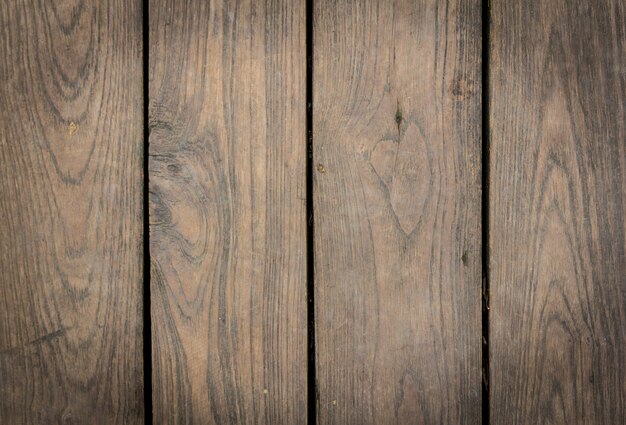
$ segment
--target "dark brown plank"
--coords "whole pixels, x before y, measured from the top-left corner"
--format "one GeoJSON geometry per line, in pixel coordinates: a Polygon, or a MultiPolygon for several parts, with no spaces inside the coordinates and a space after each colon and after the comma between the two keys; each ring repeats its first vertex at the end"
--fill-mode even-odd
{"type": "Polygon", "coordinates": [[[621,0],[576,1],[566,0],[492,0],[492,26],[490,99],[491,121],[490,213],[491,231],[491,424],[622,424],[626,416],[626,208],[626,121],[625,106],[626,84],[626,4],[621,0]]]}
{"type": "Polygon", "coordinates": [[[306,265],[305,166],[306,162],[305,79],[305,1],[280,0],[263,2],[230,0],[222,2],[162,0],[150,0],[150,198],[154,403],[156,423],[187,424],[291,424],[306,423],[306,265]]]}
{"type": "Polygon", "coordinates": [[[451,1],[417,0],[341,2],[315,0],[314,21],[314,103],[315,308],[319,399],[318,415],[320,424],[480,424],[481,388],[480,102],[480,61],[481,29],[479,1],[451,1]]]}
{"type": "Polygon", "coordinates": [[[142,270],[142,122],[141,1],[53,1],[15,0],[0,2],[0,224],[0,424],[45,424],[68,423],[85,424],[144,423],[141,306],[142,270]]]}

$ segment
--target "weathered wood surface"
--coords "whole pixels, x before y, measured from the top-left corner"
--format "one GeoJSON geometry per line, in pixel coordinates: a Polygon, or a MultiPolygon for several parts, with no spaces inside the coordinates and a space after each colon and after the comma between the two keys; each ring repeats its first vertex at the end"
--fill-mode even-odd
{"type": "Polygon", "coordinates": [[[419,0],[340,2],[316,0],[314,12],[313,128],[314,158],[316,362],[319,394],[318,417],[320,424],[481,424],[481,152],[480,67],[481,37],[480,2],[419,0]]]}
{"type": "Polygon", "coordinates": [[[490,211],[491,287],[491,424],[622,424],[626,416],[626,220],[626,105],[626,4],[620,0],[577,1],[555,0],[493,0],[490,91],[491,131],[490,211]]]}
{"type": "Polygon", "coordinates": [[[150,225],[153,358],[153,396],[155,423],[188,424],[287,424],[306,423],[306,232],[305,9],[304,1],[227,1],[223,2],[150,0],[150,96],[149,115],[150,137],[150,225]]]}
{"type": "Polygon", "coordinates": [[[142,122],[141,1],[48,1],[14,0],[0,2],[0,221],[0,424],[36,424],[71,423],[83,424],[144,423],[141,306],[142,270],[142,122]]]}

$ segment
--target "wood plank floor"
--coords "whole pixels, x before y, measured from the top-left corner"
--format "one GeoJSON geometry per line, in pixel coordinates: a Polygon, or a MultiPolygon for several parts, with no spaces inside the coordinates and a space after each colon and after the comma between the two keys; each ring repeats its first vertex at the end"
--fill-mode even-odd
{"type": "Polygon", "coordinates": [[[189,424],[297,424],[306,422],[307,383],[306,270],[306,238],[305,27],[305,5],[303,1],[280,0],[257,7],[254,1],[232,1],[221,4],[203,1],[150,0],[150,215],[152,275],[154,411],[156,423],[189,424]]]}
{"type": "Polygon", "coordinates": [[[141,2],[105,0],[99,2],[14,0],[0,2],[0,294],[0,424],[81,424],[144,423],[142,339],[142,183],[143,127],[141,2]]]}
{"type": "Polygon", "coordinates": [[[491,332],[492,424],[619,424],[626,418],[626,195],[626,6],[623,1],[501,0],[491,2],[493,14],[490,91],[491,131],[490,215],[491,285],[491,332]]]}
{"type": "Polygon", "coordinates": [[[439,423],[479,424],[481,413],[481,281],[480,181],[481,132],[480,89],[481,8],[479,2],[399,1],[391,3],[379,0],[350,3],[335,9],[333,1],[316,1],[314,12],[313,137],[314,169],[316,358],[319,396],[318,419],[323,424],[439,423]]]}
{"type": "Polygon", "coordinates": [[[221,0],[5,0],[0,3],[0,425],[95,424],[216,424],[623,425],[626,415],[626,3],[622,0],[221,0]]]}

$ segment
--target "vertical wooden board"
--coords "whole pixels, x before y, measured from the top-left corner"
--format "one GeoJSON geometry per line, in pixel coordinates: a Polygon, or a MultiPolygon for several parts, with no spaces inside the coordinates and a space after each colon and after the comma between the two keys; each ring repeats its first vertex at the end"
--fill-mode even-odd
{"type": "Polygon", "coordinates": [[[625,2],[618,0],[578,1],[561,0],[493,0],[492,5],[492,27],[490,89],[491,133],[490,201],[491,295],[491,424],[619,424],[626,418],[626,207],[626,116],[625,112],[626,26],[625,2]]]}
{"type": "Polygon", "coordinates": [[[320,424],[476,424],[481,422],[481,319],[480,76],[481,26],[479,1],[449,1],[417,0],[340,2],[318,0],[314,10],[314,116],[315,307],[318,388],[319,392],[318,419],[320,424]]]}
{"type": "Polygon", "coordinates": [[[143,423],[143,385],[141,303],[142,273],[142,118],[141,3],[137,1],[49,1],[17,0],[0,2],[0,224],[0,424],[104,423],[143,423]]]}
{"type": "Polygon", "coordinates": [[[265,2],[228,0],[223,2],[150,0],[150,205],[153,348],[153,400],[156,423],[189,424],[233,424],[237,423],[288,424],[306,423],[306,232],[305,1],[274,0],[265,2]]]}

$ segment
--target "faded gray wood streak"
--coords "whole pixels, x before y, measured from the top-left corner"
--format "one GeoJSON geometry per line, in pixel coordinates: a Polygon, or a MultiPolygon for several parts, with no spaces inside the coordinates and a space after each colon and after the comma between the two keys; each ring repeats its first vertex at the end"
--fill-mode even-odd
{"type": "Polygon", "coordinates": [[[305,79],[305,1],[202,1],[150,0],[150,216],[152,268],[153,401],[156,423],[189,424],[293,424],[306,422],[306,265],[305,166],[306,162],[305,79]]]}
{"type": "Polygon", "coordinates": [[[491,201],[491,343],[491,424],[622,424],[626,416],[626,207],[626,116],[625,112],[626,26],[625,2],[618,0],[581,1],[549,0],[496,0],[492,3],[493,23],[491,53],[491,201]]]}
{"type": "Polygon", "coordinates": [[[144,417],[141,321],[142,245],[142,121],[141,2],[66,0],[52,1],[14,0],[0,2],[0,225],[0,424],[89,423],[93,424],[142,423],[144,417]]]}
{"type": "Polygon", "coordinates": [[[481,361],[480,88],[480,61],[481,29],[479,1],[369,1],[353,2],[315,1],[314,20],[314,103],[315,306],[319,397],[318,415],[320,424],[476,424],[481,423],[481,361]]]}

